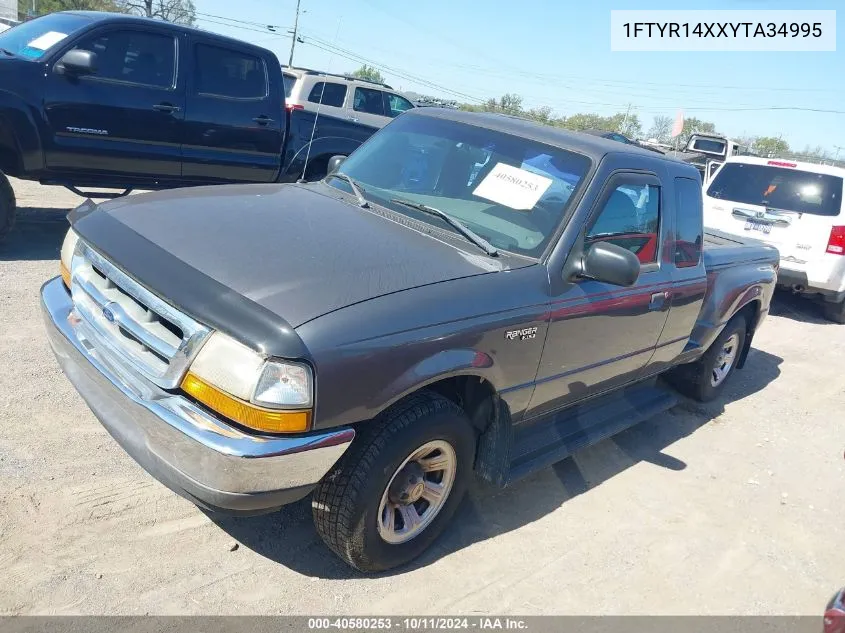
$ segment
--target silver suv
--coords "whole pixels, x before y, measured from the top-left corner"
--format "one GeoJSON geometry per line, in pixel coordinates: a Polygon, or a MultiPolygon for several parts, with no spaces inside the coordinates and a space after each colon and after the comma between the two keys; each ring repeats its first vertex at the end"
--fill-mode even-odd
{"type": "Polygon", "coordinates": [[[285,91],[285,99],[288,109],[302,109],[314,112],[319,110],[320,115],[333,116],[372,127],[381,128],[398,115],[414,106],[410,101],[393,90],[389,85],[344,75],[331,74],[310,69],[283,67],[285,91]]]}

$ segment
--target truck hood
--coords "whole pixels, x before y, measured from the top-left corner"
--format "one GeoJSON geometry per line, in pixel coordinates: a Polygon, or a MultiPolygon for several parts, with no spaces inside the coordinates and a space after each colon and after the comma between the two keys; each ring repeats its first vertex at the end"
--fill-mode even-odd
{"type": "MultiPolygon", "coordinates": [[[[467,251],[378,213],[358,207],[343,200],[343,194],[325,185],[260,185],[254,184],[190,188],[127,197],[99,205],[94,214],[106,214],[150,245],[150,257],[158,248],[232,291],[264,307],[295,328],[319,316],[359,302],[419,286],[508,269],[508,256],[496,258],[470,252],[477,247],[467,243],[467,251]]],[[[128,235],[125,230],[101,233],[96,239],[108,242],[112,234],[116,243],[100,246],[119,266],[121,247],[117,235],[128,235]]],[[[179,305],[179,297],[171,291],[168,299],[179,305]]]]}

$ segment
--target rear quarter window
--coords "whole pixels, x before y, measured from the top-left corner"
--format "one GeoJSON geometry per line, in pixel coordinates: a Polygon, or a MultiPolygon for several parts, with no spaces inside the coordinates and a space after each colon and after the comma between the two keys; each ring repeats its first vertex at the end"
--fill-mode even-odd
{"type": "Polygon", "coordinates": [[[842,206],[843,178],[830,174],[824,174],[788,167],[781,167],[773,164],[763,165],[740,163],[726,163],[719,171],[707,189],[707,196],[741,204],[762,205],[772,209],[826,216],[839,216],[842,206]]]}
{"type": "Polygon", "coordinates": [[[346,99],[347,89],[346,85],[330,82],[317,82],[310,92],[307,101],[333,107],[342,107],[346,99]]]}
{"type": "Polygon", "coordinates": [[[700,183],[695,180],[687,178],[675,178],[676,212],[676,233],[674,243],[674,261],[676,266],[680,268],[697,266],[700,260],[703,242],[702,199],[700,183]]]}

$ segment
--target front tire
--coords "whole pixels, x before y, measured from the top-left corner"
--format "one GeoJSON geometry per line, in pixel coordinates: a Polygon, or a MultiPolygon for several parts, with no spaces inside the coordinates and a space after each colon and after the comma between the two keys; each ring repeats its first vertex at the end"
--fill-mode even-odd
{"type": "Polygon", "coordinates": [[[423,553],[447,526],[465,494],[472,472],[475,449],[475,434],[463,411],[450,400],[431,392],[423,392],[397,404],[363,428],[347,452],[316,488],[312,502],[312,513],[317,531],[327,546],[352,567],[365,572],[377,572],[403,565],[423,553]]]}
{"type": "Polygon", "coordinates": [[[711,401],[719,395],[735,370],[745,344],[747,326],[745,318],[740,314],[729,321],[722,332],[699,360],[694,363],[679,366],[667,374],[666,378],[673,387],[683,394],[701,402],[711,401]]]}
{"type": "Polygon", "coordinates": [[[13,188],[7,177],[0,171],[0,242],[5,238],[14,226],[16,218],[16,201],[13,188]]]}

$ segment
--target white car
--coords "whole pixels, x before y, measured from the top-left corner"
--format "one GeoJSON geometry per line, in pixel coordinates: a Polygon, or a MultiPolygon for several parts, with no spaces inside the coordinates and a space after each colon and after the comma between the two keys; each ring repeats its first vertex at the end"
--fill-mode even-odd
{"type": "Polygon", "coordinates": [[[404,111],[415,107],[410,101],[396,92],[388,85],[344,75],[337,75],[306,69],[283,67],[286,100],[287,108],[299,108],[318,113],[322,116],[335,117],[376,128],[381,128],[404,111]]]}
{"type": "Polygon", "coordinates": [[[826,317],[838,323],[845,323],[845,217],[842,212],[845,169],[784,159],[748,157],[732,157],[727,160],[704,187],[704,221],[705,227],[736,235],[752,236],[780,250],[779,284],[803,295],[814,296],[822,299],[826,317]]]}

